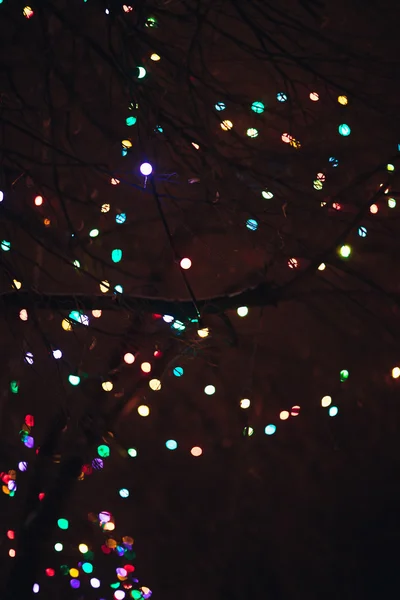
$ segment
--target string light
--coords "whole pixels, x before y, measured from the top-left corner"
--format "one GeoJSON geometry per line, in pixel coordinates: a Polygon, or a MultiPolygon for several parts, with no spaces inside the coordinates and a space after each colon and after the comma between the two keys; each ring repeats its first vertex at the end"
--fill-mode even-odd
{"type": "Polygon", "coordinates": [[[113,387],[113,383],[110,381],[106,381],[102,383],[102,389],[107,392],[108,392],[112,391],[113,387]]]}
{"type": "Polygon", "coordinates": [[[345,124],[340,124],[338,128],[339,134],[344,137],[346,137],[350,135],[351,131],[351,129],[349,125],[345,124]]]}
{"type": "Polygon", "coordinates": [[[69,375],[68,378],[69,383],[73,386],[75,386],[79,385],[80,381],[80,377],[76,375],[69,375]]]}
{"type": "Polygon", "coordinates": [[[158,379],[151,379],[149,382],[149,387],[154,391],[160,391],[162,386],[161,385],[161,381],[158,379]]]}
{"type": "Polygon", "coordinates": [[[338,407],[334,406],[331,406],[328,411],[329,416],[331,417],[335,417],[338,413],[339,412],[338,407]]]}
{"type": "Polygon", "coordinates": [[[214,105],[215,110],[216,110],[220,112],[226,109],[226,104],[223,102],[219,102],[214,105]]]}
{"type": "Polygon", "coordinates": [[[233,128],[233,124],[232,121],[228,120],[223,120],[220,125],[222,130],[224,131],[228,131],[232,129],[233,128]]]}
{"type": "Polygon", "coordinates": [[[152,53],[150,57],[151,60],[155,62],[157,62],[161,60],[161,57],[156,53],[152,53]]]}
{"type": "Polygon", "coordinates": [[[332,400],[331,396],[327,396],[329,395],[325,396],[321,399],[321,406],[325,408],[329,407],[331,405],[332,401],[332,400]]]}
{"type": "Polygon", "coordinates": [[[274,424],[270,424],[265,427],[265,434],[268,435],[273,435],[276,431],[276,426],[274,424]]]}
{"type": "Polygon", "coordinates": [[[279,417],[281,420],[285,420],[289,419],[290,414],[287,410],[283,410],[282,412],[281,410],[279,417]]]}
{"type": "Polygon", "coordinates": [[[392,369],[392,376],[395,380],[396,379],[400,378],[400,367],[397,366],[392,369]]]}
{"type": "Polygon", "coordinates": [[[342,258],[349,258],[351,254],[351,248],[348,244],[341,246],[339,250],[339,253],[342,258]]]}
{"type": "Polygon", "coordinates": [[[339,95],[341,96],[338,96],[338,100],[339,104],[343,105],[347,105],[348,104],[348,100],[347,96],[343,95],[339,95]]]}
{"type": "Polygon", "coordinates": [[[192,448],[191,451],[190,450],[192,456],[197,457],[201,456],[203,452],[202,448],[196,446],[192,448]]]}
{"type": "Polygon", "coordinates": [[[258,222],[254,219],[248,219],[246,223],[246,227],[250,230],[255,231],[258,229],[258,222]]]}
{"type": "Polygon", "coordinates": [[[259,101],[254,101],[251,106],[251,110],[257,114],[261,114],[264,112],[265,108],[265,106],[263,102],[259,101]]]}
{"type": "Polygon", "coordinates": [[[151,364],[148,362],[144,362],[141,364],[141,368],[142,372],[147,374],[151,372],[151,364]]]}
{"type": "Polygon", "coordinates": [[[89,550],[88,546],[86,544],[82,543],[78,546],[79,551],[83,554],[86,554],[89,550]]]}
{"type": "Polygon", "coordinates": [[[172,439],[170,440],[168,440],[165,445],[168,450],[173,450],[177,449],[178,445],[176,441],[172,439]]]}
{"type": "Polygon", "coordinates": [[[312,92],[309,94],[309,98],[313,101],[315,102],[319,100],[319,94],[316,92],[312,92]]]}
{"type": "Polygon", "coordinates": [[[287,94],[282,92],[278,92],[277,94],[277,98],[278,102],[285,102],[289,99],[288,98],[287,94]]]}
{"type": "Polygon", "coordinates": [[[197,335],[201,338],[205,338],[208,337],[209,333],[209,328],[202,328],[197,331],[197,335]]]}

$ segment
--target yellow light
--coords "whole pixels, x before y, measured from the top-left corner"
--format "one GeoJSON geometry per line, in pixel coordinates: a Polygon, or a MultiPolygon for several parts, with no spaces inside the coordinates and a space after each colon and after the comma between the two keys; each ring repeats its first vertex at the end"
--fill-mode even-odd
{"type": "Polygon", "coordinates": [[[111,531],[115,529],[115,524],[110,521],[110,522],[105,523],[104,528],[104,530],[111,531]]]}
{"type": "Polygon", "coordinates": [[[110,211],[110,204],[108,203],[104,203],[101,207],[101,211],[102,213],[106,213],[110,211]]]}
{"type": "Polygon", "coordinates": [[[13,281],[14,288],[18,290],[21,289],[22,285],[23,284],[19,281],[15,279],[13,281]]]}
{"type": "Polygon", "coordinates": [[[341,96],[338,96],[338,100],[339,104],[343,105],[347,105],[348,104],[348,100],[347,96],[343,95],[339,95],[341,96]]]}
{"type": "Polygon", "coordinates": [[[222,121],[220,125],[221,125],[221,129],[225,131],[231,130],[233,127],[233,123],[229,120],[226,120],[222,121]]]}
{"type": "Polygon", "coordinates": [[[43,222],[45,226],[45,227],[49,227],[51,224],[51,223],[50,219],[46,218],[45,218],[43,222]]]}
{"type": "Polygon", "coordinates": [[[318,270],[321,271],[325,270],[326,266],[325,263],[321,263],[318,267],[318,270]]]}
{"type": "Polygon", "coordinates": [[[92,311],[92,316],[96,318],[100,318],[102,315],[102,311],[98,309],[96,309],[92,311]]]}
{"type": "Polygon", "coordinates": [[[287,420],[289,418],[290,414],[287,410],[283,410],[285,411],[281,411],[279,416],[280,416],[281,421],[282,420],[287,420]]]}
{"type": "Polygon", "coordinates": [[[9,555],[12,559],[13,558],[16,556],[16,552],[15,549],[10,549],[9,551],[9,555]]]}
{"type": "Polygon", "coordinates": [[[71,568],[69,571],[69,575],[73,578],[77,578],[79,575],[79,570],[75,568],[71,568]]]}
{"type": "Polygon", "coordinates": [[[154,54],[151,54],[150,58],[151,60],[156,62],[160,61],[161,57],[156,53],[152,53],[154,54]]]}
{"type": "Polygon", "coordinates": [[[316,92],[311,92],[309,95],[310,99],[313,101],[318,101],[319,99],[319,94],[316,92]]]}
{"type": "Polygon", "coordinates": [[[127,364],[133,364],[135,360],[135,356],[131,353],[129,352],[124,355],[124,362],[127,364]]]}
{"type": "Polygon", "coordinates": [[[115,178],[111,178],[110,182],[112,186],[113,185],[118,185],[120,182],[121,181],[115,178]]]}
{"type": "Polygon", "coordinates": [[[63,329],[66,331],[71,331],[72,329],[72,325],[67,319],[63,319],[61,324],[63,329]]]}
{"type": "Polygon", "coordinates": [[[158,379],[151,379],[149,382],[149,386],[153,391],[157,391],[161,390],[161,381],[158,379]]]}
{"type": "Polygon", "coordinates": [[[400,377],[400,367],[394,367],[392,370],[392,376],[395,380],[396,379],[400,377]]]}
{"type": "Polygon", "coordinates": [[[247,399],[241,399],[240,402],[240,407],[243,409],[247,409],[249,408],[251,403],[250,400],[250,399],[245,398],[247,399]]]}
{"type": "Polygon", "coordinates": [[[141,365],[141,369],[143,373],[150,373],[151,371],[151,364],[148,362],[143,362],[141,365]]]}
{"type": "Polygon", "coordinates": [[[150,413],[150,410],[148,406],[146,405],[140,405],[137,410],[139,415],[143,417],[147,417],[150,413]]]}
{"type": "Polygon", "coordinates": [[[109,292],[110,288],[110,284],[109,284],[108,280],[103,280],[100,284],[100,290],[102,293],[106,293],[109,292]]]}
{"type": "Polygon", "coordinates": [[[330,406],[332,402],[332,398],[331,397],[327,395],[328,396],[324,396],[321,400],[321,406],[326,408],[326,407],[330,406]]]}
{"type": "Polygon", "coordinates": [[[79,547],[79,551],[83,554],[87,553],[89,550],[88,546],[86,544],[82,543],[80,543],[78,549],[79,547]]]}
{"type": "Polygon", "coordinates": [[[113,387],[113,383],[110,381],[106,381],[102,383],[102,387],[104,391],[108,392],[112,391],[113,387]]]}
{"type": "Polygon", "coordinates": [[[208,337],[209,333],[209,328],[203,328],[199,330],[198,329],[197,333],[200,338],[204,338],[208,337]]]}
{"type": "Polygon", "coordinates": [[[131,141],[127,139],[126,139],[122,141],[122,145],[124,149],[128,149],[132,148],[132,144],[133,145],[131,141]]]}
{"type": "Polygon", "coordinates": [[[192,146],[197,150],[201,149],[200,148],[200,147],[197,143],[193,142],[192,141],[192,146]]]}

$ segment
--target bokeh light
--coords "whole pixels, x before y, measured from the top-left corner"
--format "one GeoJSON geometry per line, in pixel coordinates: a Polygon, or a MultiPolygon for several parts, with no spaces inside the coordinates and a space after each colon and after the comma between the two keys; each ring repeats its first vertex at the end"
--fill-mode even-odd
{"type": "Polygon", "coordinates": [[[57,522],[59,528],[63,530],[67,530],[69,526],[69,524],[68,520],[64,518],[59,518],[57,522]]]}
{"type": "Polygon", "coordinates": [[[153,169],[152,165],[149,163],[146,162],[141,164],[140,169],[141,174],[145,176],[149,176],[152,173],[153,169]]]}
{"type": "Polygon", "coordinates": [[[124,354],[124,362],[129,365],[134,363],[135,359],[135,357],[132,353],[128,352],[124,354]]]}
{"type": "Polygon", "coordinates": [[[338,407],[334,406],[331,406],[329,409],[328,413],[330,417],[333,417],[337,415],[338,413],[338,407]]]}
{"type": "Polygon", "coordinates": [[[138,414],[142,417],[145,417],[149,416],[150,412],[150,410],[148,406],[146,405],[140,405],[137,410],[138,414]]]}
{"type": "Polygon", "coordinates": [[[173,450],[177,449],[178,445],[176,441],[177,440],[169,439],[165,444],[166,448],[169,450],[173,450]]]}
{"type": "Polygon", "coordinates": [[[274,424],[270,424],[265,427],[265,434],[268,435],[273,435],[276,431],[276,426],[274,424]]]}
{"type": "Polygon", "coordinates": [[[151,379],[149,382],[149,387],[154,391],[160,391],[162,386],[161,383],[162,382],[158,379],[151,379]]]}
{"type": "Polygon", "coordinates": [[[148,362],[144,362],[141,364],[141,368],[142,372],[147,374],[151,372],[151,364],[148,362]]]}
{"type": "Polygon", "coordinates": [[[281,410],[279,417],[281,420],[285,420],[289,419],[290,414],[289,411],[285,410],[283,410],[282,412],[281,410]]]}
{"type": "Polygon", "coordinates": [[[126,488],[122,488],[119,490],[119,494],[121,498],[125,498],[124,499],[129,497],[129,490],[126,488]]]}
{"type": "Polygon", "coordinates": [[[183,270],[187,270],[191,268],[192,264],[192,261],[188,258],[184,258],[180,261],[180,265],[183,270]]]}
{"type": "Polygon", "coordinates": [[[215,393],[216,389],[213,385],[207,385],[204,389],[204,393],[207,395],[213,395],[215,393]]]}
{"type": "Polygon", "coordinates": [[[323,397],[322,396],[321,402],[321,406],[325,408],[326,408],[330,406],[332,402],[332,400],[331,396],[327,395],[323,397]]]}
{"type": "Polygon", "coordinates": [[[237,312],[238,316],[243,317],[247,316],[249,311],[249,310],[247,306],[237,307],[237,312]]]}
{"type": "Polygon", "coordinates": [[[250,399],[244,398],[242,399],[241,399],[239,404],[242,409],[247,409],[249,408],[251,403],[250,399]]]}
{"type": "Polygon", "coordinates": [[[203,451],[200,447],[196,446],[192,448],[190,452],[191,452],[192,456],[197,457],[201,456],[203,452],[203,451]]]}

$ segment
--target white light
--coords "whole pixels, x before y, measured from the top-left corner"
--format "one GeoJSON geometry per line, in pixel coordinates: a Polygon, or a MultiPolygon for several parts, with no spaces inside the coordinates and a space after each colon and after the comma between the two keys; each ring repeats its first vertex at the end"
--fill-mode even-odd
{"type": "Polygon", "coordinates": [[[241,399],[240,402],[240,406],[242,409],[246,409],[249,408],[251,403],[249,399],[241,399]]]}
{"type": "Polygon", "coordinates": [[[100,586],[100,580],[96,578],[92,578],[90,581],[91,586],[94,588],[99,588],[100,586]]]}
{"type": "Polygon", "coordinates": [[[150,163],[142,163],[142,165],[140,167],[140,172],[145,176],[149,176],[152,172],[153,169],[150,163]]]}
{"type": "Polygon", "coordinates": [[[172,323],[174,321],[174,317],[169,315],[165,315],[164,314],[163,319],[166,323],[172,323]]]}
{"type": "Polygon", "coordinates": [[[184,258],[180,261],[180,265],[183,270],[189,270],[192,264],[191,260],[188,258],[184,258]]]}
{"type": "Polygon", "coordinates": [[[249,311],[248,307],[245,306],[237,308],[237,312],[238,316],[243,317],[247,316],[247,315],[249,311]]]}
{"type": "Polygon", "coordinates": [[[4,198],[4,194],[1,190],[0,192],[0,202],[2,202],[4,198]]]}
{"type": "Polygon", "coordinates": [[[61,359],[62,355],[62,351],[58,349],[54,350],[53,351],[53,357],[58,360],[59,359],[61,359]]]}
{"type": "Polygon", "coordinates": [[[204,390],[205,394],[208,395],[213,395],[215,393],[216,389],[213,385],[207,385],[204,390]]]}

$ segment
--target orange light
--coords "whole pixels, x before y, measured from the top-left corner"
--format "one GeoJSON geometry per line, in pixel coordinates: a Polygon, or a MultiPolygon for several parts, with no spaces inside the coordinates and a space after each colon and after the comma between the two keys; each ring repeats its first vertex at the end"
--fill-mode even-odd
{"type": "Polygon", "coordinates": [[[50,219],[46,218],[45,218],[43,222],[45,226],[45,227],[49,227],[51,224],[51,223],[50,219]]]}
{"type": "Polygon", "coordinates": [[[201,456],[203,452],[203,450],[199,447],[196,446],[192,448],[191,451],[192,456],[197,457],[201,456]]]}

